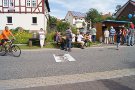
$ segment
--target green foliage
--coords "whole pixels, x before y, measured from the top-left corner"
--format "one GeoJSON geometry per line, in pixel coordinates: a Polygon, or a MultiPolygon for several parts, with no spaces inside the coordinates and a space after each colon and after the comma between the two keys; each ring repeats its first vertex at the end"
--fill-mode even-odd
{"type": "Polygon", "coordinates": [[[52,28],[56,27],[57,20],[58,19],[52,16],[50,16],[49,19],[49,24],[50,28],[52,28]]]}
{"type": "Polygon", "coordinates": [[[46,48],[56,48],[56,43],[47,43],[45,47],[46,48]]]}
{"type": "Polygon", "coordinates": [[[56,24],[57,20],[58,19],[53,16],[50,16],[49,18],[49,22],[55,24],[56,24]]]}
{"type": "Polygon", "coordinates": [[[114,19],[111,15],[110,17],[107,17],[106,20],[115,20],[115,17],[114,19]]]}
{"type": "Polygon", "coordinates": [[[70,24],[66,22],[58,21],[57,23],[57,27],[56,25],[58,31],[61,32],[65,31],[70,25],[70,24]]]}
{"type": "Polygon", "coordinates": [[[55,32],[53,31],[49,33],[47,33],[46,38],[46,42],[53,42],[54,40],[54,38],[55,32]]]}
{"type": "Polygon", "coordinates": [[[89,10],[86,14],[87,14],[86,19],[89,23],[90,19],[92,23],[94,23],[98,22],[102,20],[101,14],[97,11],[97,9],[92,8],[90,9],[89,10]]]}
{"type": "Polygon", "coordinates": [[[29,39],[29,38],[33,37],[32,36],[31,32],[30,34],[28,30],[18,31],[17,27],[14,31],[13,29],[12,32],[16,39],[14,43],[17,44],[27,44],[29,39]]]}
{"type": "Polygon", "coordinates": [[[135,17],[134,18],[133,16],[132,21],[135,25],[135,17]]]}
{"type": "Polygon", "coordinates": [[[77,34],[77,28],[75,27],[71,27],[72,33],[77,34]]]}
{"type": "Polygon", "coordinates": [[[117,19],[118,20],[122,20],[127,21],[127,17],[125,16],[123,16],[117,19]]]}

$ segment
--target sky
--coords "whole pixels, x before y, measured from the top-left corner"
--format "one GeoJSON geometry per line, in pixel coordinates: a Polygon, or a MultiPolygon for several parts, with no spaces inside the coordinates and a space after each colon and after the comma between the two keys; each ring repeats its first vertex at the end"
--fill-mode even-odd
{"type": "Polygon", "coordinates": [[[129,0],[47,0],[49,1],[50,9],[51,10],[50,15],[60,19],[64,19],[68,11],[75,11],[84,13],[88,12],[90,8],[94,8],[98,10],[100,12],[104,14],[110,13],[108,12],[114,13],[117,5],[123,5],[129,0]]]}

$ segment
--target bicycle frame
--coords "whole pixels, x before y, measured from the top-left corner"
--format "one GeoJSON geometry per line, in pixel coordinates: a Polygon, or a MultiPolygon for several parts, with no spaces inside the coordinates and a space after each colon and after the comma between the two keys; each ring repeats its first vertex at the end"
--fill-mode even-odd
{"type": "Polygon", "coordinates": [[[12,53],[13,56],[15,57],[19,57],[21,54],[21,49],[19,48],[20,47],[14,44],[13,43],[14,40],[10,40],[6,42],[3,46],[5,52],[2,54],[2,56],[7,55],[5,54],[9,52],[12,53]]]}

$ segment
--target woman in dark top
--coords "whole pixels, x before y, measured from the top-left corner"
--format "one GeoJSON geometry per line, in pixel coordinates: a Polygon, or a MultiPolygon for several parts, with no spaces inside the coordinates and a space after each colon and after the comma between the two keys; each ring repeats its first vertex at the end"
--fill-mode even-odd
{"type": "Polygon", "coordinates": [[[116,33],[117,46],[117,50],[119,50],[120,43],[121,39],[121,36],[122,32],[120,28],[116,33]]]}

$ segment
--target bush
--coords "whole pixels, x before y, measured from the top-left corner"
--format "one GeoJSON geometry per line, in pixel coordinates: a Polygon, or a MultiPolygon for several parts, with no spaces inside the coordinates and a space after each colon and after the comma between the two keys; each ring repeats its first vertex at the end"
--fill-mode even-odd
{"type": "Polygon", "coordinates": [[[49,33],[47,33],[46,38],[46,42],[53,42],[54,40],[54,38],[55,32],[53,31],[49,33]]]}
{"type": "Polygon", "coordinates": [[[69,26],[70,28],[70,24],[67,22],[58,21],[56,25],[57,30],[60,32],[62,32],[68,29],[69,26]]]}
{"type": "Polygon", "coordinates": [[[77,28],[75,27],[71,27],[72,31],[72,33],[77,34],[77,28]]]}
{"type": "Polygon", "coordinates": [[[28,30],[24,30],[20,31],[17,29],[13,30],[12,31],[12,32],[14,35],[16,39],[14,43],[17,44],[27,44],[29,39],[29,38],[33,37],[32,36],[31,32],[30,34],[28,30]]]}

